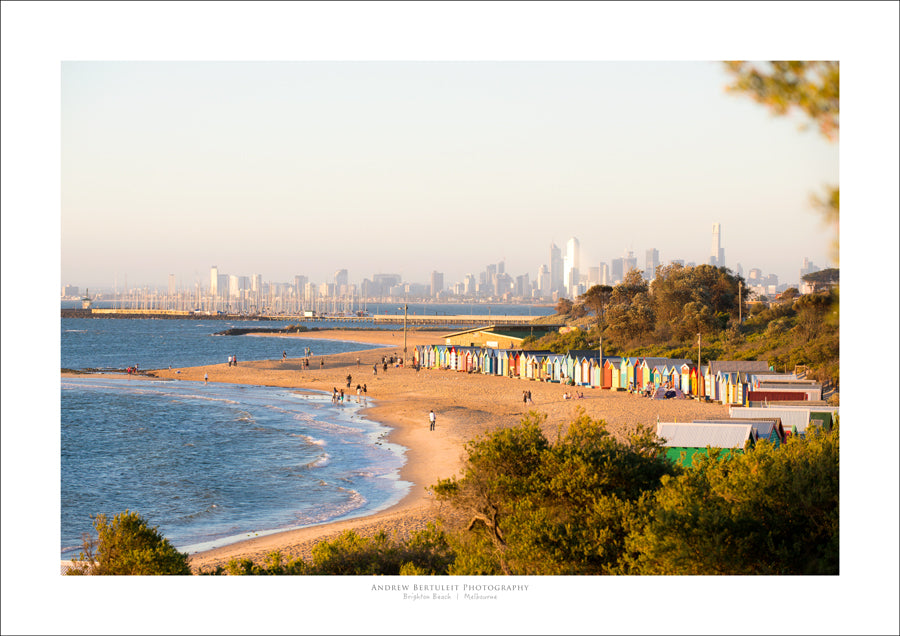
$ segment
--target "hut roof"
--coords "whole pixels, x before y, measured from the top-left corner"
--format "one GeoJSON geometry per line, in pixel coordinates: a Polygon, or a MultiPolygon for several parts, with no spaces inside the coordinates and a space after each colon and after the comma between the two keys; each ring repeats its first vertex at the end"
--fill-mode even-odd
{"type": "Polygon", "coordinates": [[[781,428],[781,418],[775,417],[772,418],[747,419],[739,418],[731,418],[715,420],[693,420],[695,424],[707,423],[710,424],[750,424],[758,437],[768,438],[774,430],[781,428]]]}
{"type": "Polygon", "coordinates": [[[710,361],[710,373],[714,375],[719,372],[766,372],[770,371],[768,361],[750,361],[744,360],[742,361],[710,361]]]}
{"type": "Polygon", "coordinates": [[[708,446],[715,448],[743,448],[747,440],[751,439],[753,428],[751,424],[731,423],[665,423],[659,422],[657,426],[657,436],[665,440],[664,447],[704,448],[708,446]]]}

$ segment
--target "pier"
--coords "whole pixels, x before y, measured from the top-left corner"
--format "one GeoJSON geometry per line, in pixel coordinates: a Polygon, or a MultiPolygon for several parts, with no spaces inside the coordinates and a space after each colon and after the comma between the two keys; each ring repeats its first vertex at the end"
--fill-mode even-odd
{"type": "Polygon", "coordinates": [[[317,315],[311,316],[300,314],[249,314],[215,313],[163,310],[121,309],[93,309],[61,309],[61,318],[159,319],[225,320],[230,321],[282,321],[300,323],[345,323],[350,326],[375,328],[388,325],[402,325],[427,327],[456,326],[484,326],[488,325],[509,326],[521,326],[528,325],[538,316],[504,315],[411,315],[379,314],[367,316],[317,315]]]}

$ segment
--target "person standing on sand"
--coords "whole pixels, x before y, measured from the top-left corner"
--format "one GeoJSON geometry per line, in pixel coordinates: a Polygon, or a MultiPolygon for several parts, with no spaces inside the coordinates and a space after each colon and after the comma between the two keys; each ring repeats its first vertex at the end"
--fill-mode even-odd
{"type": "Polygon", "coordinates": [[[285,362],[286,358],[286,351],[283,350],[282,359],[283,362],[285,362]]]}
{"type": "Polygon", "coordinates": [[[523,391],[523,404],[525,404],[527,405],[528,400],[528,396],[526,391],[523,391]]]}
{"type": "Polygon", "coordinates": [[[356,386],[357,401],[358,405],[361,401],[361,395],[362,391],[361,387],[358,383],[356,386]]]}
{"type": "Polygon", "coordinates": [[[357,364],[357,368],[360,368],[360,364],[361,362],[359,357],[358,356],[356,362],[357,364]]]}
{"type": "Polygon", "coordinates": [[[347,383],[346,387],[350,389],[351,385],[352,378],[351,374],[347,374],[349,375],[346,378],[347,383]]]}
{"type": "Polygon", "coordinates": [[[435,420],[436,420],[434,411],[432,409],[429,414],[430,430],[430,431],[434,431],[435,429],[435,420]]]}
{"type": "Polygon", "coordinates": [[[204,376],[204,382],[207,383],[208,383],[208,373],[205,373],[204,376]]]}
{"type": "Polygon", "coordinates": [[[237,366],[237,358],[235,354],[232,358],[233,358],[233,365],[236,366],[237,366]]]}
{"type": "Polygon", "coordinates": [[[377,377],[377,364],[374,364],[373,367],[373,375],[376,375],[377,377]]]}

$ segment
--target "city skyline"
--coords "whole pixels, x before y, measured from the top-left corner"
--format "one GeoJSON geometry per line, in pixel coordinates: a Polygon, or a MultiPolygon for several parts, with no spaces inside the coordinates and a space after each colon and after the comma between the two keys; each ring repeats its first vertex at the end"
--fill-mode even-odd
{"type": "Polygon", "coordinates": [[[810,203],[810,195],[838,181],[838,147],[812,131],[799,131],[796,118],[774,118],[745,96],[725,94],[730,78],[719,62],[254,62],[236,63],[64,62],[62,68],[62,165],[61,274],[63,282],[98,287],[126,277],[136,285],[162,285],[172,272],[187,284],[204,276],[200,263],[218,263],[230,271],[255,272],[275,281],[299,272],[320,281],[335,270],[396,272],[406,280],[427,281],[431,271],[442,271],[447,280],[463,281],[474,263],[505,261],[510,270],[537,276],[548,238],[559,243],[578,235],[583,266],[614,258],[625,250],[658,249],[662,258],[704,262],[712,222],[729,228],[726,266],[749,262],[784,279],[791,278],[804,257],[827,264],[830,232],[810,203]]]}

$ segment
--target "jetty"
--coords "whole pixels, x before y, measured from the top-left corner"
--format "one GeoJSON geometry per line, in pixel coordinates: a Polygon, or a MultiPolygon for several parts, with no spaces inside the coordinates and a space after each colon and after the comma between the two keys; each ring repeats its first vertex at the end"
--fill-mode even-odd
{"type": "Polygon", "coordinates": [[[482,315],[424,315],[380,314],[359,316],[355,315],[303,314],[252,314],[166,310],[130,309],[61,309],[61,318],[161,319],[184,319],[240,321],[283,321],[301,323],[345,323],[349,326],[376,328],[380,326],[401,325],[425,327],[458,326],[462,325],[473,326],[499,325],[506,326],[521,326],[528,325],[539,316],[505,315],[490,314],[482,315]]]}

